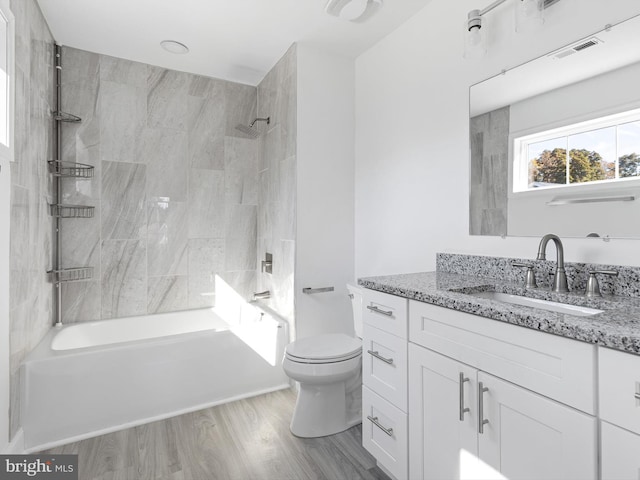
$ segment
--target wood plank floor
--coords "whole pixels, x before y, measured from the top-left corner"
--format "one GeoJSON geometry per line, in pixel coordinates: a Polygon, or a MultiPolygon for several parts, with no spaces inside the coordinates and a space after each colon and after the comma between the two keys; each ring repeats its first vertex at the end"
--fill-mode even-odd
{"type": "Polygon", "coordinates": [[[356,427],[336,435],[313,439],[299,439],[290,433],[289,424],[295,401],[295,394],[291,389],[276,392],[235,402],[69,444],[45,451],[49,454],[79,454],[79,480],[216,480],[249,479],[264,480],[349,479],[388,480],[387,476],[375,465],[375,460],[361,447],[361,426],[356,427]]]}

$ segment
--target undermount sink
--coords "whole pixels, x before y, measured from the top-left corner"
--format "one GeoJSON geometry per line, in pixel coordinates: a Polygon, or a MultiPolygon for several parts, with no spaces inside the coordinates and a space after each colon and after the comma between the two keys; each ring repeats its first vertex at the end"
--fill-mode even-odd
{"type": "Polygon", "coordinates": [[[471,296],[493,300],[505,303],[530,307],[564,314],[568,314],[578,316],[591,316],[604,311],[592,308],[562,303],[544,300],[497,292],[487,291],[470,293],[471,296]]]}

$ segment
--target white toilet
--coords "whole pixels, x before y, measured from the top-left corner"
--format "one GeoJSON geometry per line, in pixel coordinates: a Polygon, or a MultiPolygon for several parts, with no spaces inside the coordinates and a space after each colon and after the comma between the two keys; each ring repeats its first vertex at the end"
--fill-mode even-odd
{"type": "Polygon", "coordinates": [[[291,431],[295,436],[309,438],[330,435],[343,431],[361,422],[362,356],[362,296],[361,289],[351,285],[347,285],[352,301],[355,337],[344,334],[326,334],[297,340],[286,346],[283,366],[285,373],[292,379],[299,382],[299,392],[290,427],[291,431]]]}

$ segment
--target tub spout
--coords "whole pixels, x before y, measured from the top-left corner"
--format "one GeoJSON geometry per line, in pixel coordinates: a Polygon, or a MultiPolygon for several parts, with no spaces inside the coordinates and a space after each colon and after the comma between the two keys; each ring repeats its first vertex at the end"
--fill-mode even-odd
{"type": "Polygon", "coordinates": [[[263,299],[267,299],[270,298],[270,291],[268,290],[261,292],[254,292],[253,295],[253,300],[263,299]]]}

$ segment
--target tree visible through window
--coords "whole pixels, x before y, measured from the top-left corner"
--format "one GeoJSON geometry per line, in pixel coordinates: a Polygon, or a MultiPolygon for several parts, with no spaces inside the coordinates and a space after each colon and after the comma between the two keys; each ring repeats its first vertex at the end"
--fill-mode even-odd
{"type": "Polygon", "coordinates": [[[615,124],[615,119],[607,118],[599,122],[602,128],[593,128],[593,124],[598,122],[589,122],[589,127],[581,129],[579,124],[548,132],[544,132],[521,139],[516,139],[516,145],[520,145],[520,158],[515,161],[526,163],[527,178],[525,188],[514,186],[514,191],[595,182],[607,182],[636,177],[640,178],[640,110],[631,112],[635,117],[635,121],[615,124]],[[562,135],[563,130],[567,131],[567,135],[562,135]]]}

